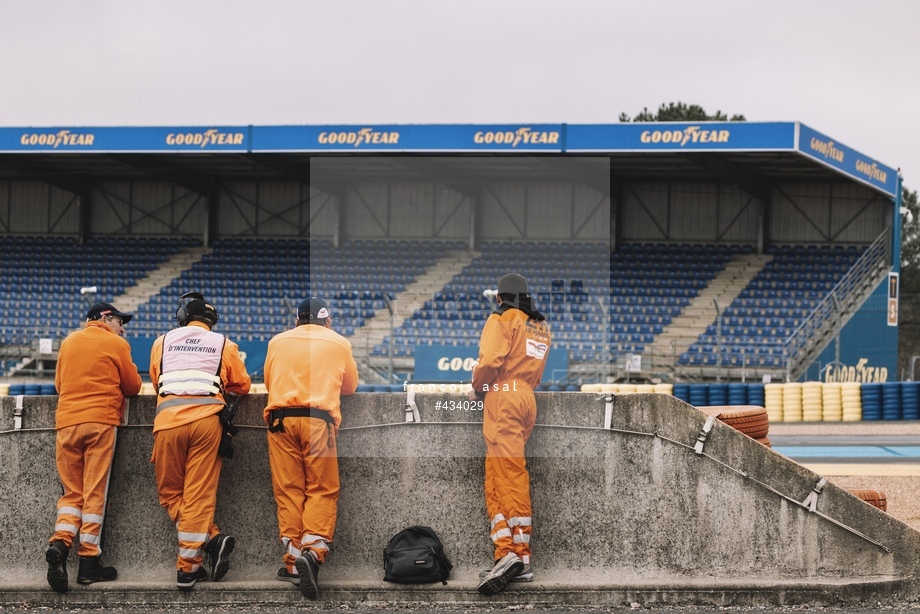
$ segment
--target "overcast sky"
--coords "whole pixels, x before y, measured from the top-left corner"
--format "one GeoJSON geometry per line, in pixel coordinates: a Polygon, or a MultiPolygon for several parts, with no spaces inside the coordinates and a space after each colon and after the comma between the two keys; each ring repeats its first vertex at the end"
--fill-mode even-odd
{"type": "Polygon", "coordinates": [[[741,113],[750,121],[799,121],[891,167],[901,168],[908,189],[920,190],[920,0],[628,0],[587,1],[373,0],[364,1],[226,0],[136,1],[4,0],[0,22],[0,126],[26,126],[393,123],[617,123],[621,111],[631,115],[673,100],[702,106],[709,112],[741,113]]]}

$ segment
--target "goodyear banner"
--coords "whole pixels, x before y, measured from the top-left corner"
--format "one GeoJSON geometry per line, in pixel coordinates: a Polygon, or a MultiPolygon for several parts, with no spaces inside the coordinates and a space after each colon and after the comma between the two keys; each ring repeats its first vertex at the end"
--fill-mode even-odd
{"type": "MultiPolygon", "coordinates": [[[[472,363],[478,358],[478,346],[419,345],[415,347],[415,365],[413,379],[417,382],[439,382],[470,383],[472,363]]],[[[568,351],[560,347],[551,347],[547,357],[542,383],[548,384],[563,378],[568,370],[568,351]]]]}
{"type": "Polygon", "coordinates": [[[657,123],[631,123],[595,125],[582,125],[574,124],[566,126],[566,150],[572,152],[580,151],[591,152],[618,151],[647,151],[766,150],[795,150],[795,123],[709,122],[686,123],[676,122],[661,122],[657,123]]]}
{"type": "Polygon", "coordinates": [[[863,183],[867,184],[892,196],[897,196],[897,172],[890,168],[804,125],[800,125],[798,150],[808,157],[833,168],[863,183]]]}
{"type": "Polygon", "coordinates": [[[510,124],[506,125],[400,125],[292,126],[253,127],[253,148],[259,151],[306,151],[310,152],[341,151],[414,151],[418,152],[439,151],[455,152],[476,151],[508,152],[519,151],[563,151],[563,133],[561,125],[545,124],[510,124]]]}
{"type": "Polygon", "coordinates": [[[641,152],[722,151],[795,151],[892,196],[897,194],[897,171],[798,123],[708,122],[657,122],[653,123],[580,124],[420,125],[244,126],[150,127],[44,127],[0,128],[0,152],[12,153],[201,152],[355,152],[368,151],[461,153],[466,152],[641,152]]]}
{"type": "Polygon", "coordinates": [[[249,127],[205,126],[201,127],[78,127],[14,128],[0,128],[0,151],[24,153],[83,152],[192,152],[211,151],[246,152],[249,148],[249,127]]]}

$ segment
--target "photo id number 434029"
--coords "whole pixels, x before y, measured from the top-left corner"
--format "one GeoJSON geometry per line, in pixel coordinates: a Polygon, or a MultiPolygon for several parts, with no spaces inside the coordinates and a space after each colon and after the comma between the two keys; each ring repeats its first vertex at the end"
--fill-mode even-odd
{"type": "Polygon", "coordinates": [[[482,411],[483,407],[483,402],[480,400],[475,401],[467,400],[438,400],[435,405],[435,409],[439,411],[441,410],[450,411],[458,410],[473,411],[482,411]]]}

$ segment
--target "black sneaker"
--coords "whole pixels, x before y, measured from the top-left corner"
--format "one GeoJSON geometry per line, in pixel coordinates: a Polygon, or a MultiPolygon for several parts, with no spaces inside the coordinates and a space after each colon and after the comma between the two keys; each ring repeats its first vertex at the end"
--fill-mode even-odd
{"type": "Polygon", "coordinates": [[[319,564],[311,551],[305,550],[295,561],[295,566],[300,576],[299,588],[303,596],[314,601],[318,596],[318,578],[319,564]]]}
{"type": "MultiPolygon", "coordinates": [[[[533,582],[534,579],[534,575],[530,564],[524,564],[522,571],[516,576],[511,579],[511,582],[519,583],[526,582],[533,582]]],[[[480,572],[479,579],[483,580],[491,574],[492,570],[491,568],[480,572]]]]}
{"type": "Polygon", "coordinates": [[[99,556],[91,557],[80,556],[77,582],[82,585],[87,585],[96,582],[112,581],[117,579],[117,571],[114,567],[108,566],[103,566],[99,556]]]}
{"type": "Polygon", "coordinates": [[[228,535],[218,534],[211,538],[205,547],[205,551],[207,555],[207,563],[211,581],[218,581],[224,577],[230,567],[229,555],[231,554],[235,546],[235,541],[234,537],[228,535]]]}
{"type": "Polygon", "coordinates": [[[68,589],[67,560],[69,550],[62,541],[55,541],[50,543],[45,554],[46,562],[48,563],[47,580],[53,590],[60,593],[66,593],[68,589]]]}
{"type": "Polygon", "coordinates": [[[300,582],[300,575],[291,573],[288,571],[286,567],[281,567],[277,574],[276,579],[283,581],[289,582],[295,585],[295,586],[299,586],[300,582]]]}
{"type": "Polygon", "coordinates": [[[191,572],[187,572],[177,571],[177,586],[179,590],[187,591],[192,589],[196,582],[200,580],[204,580],[208,578],[208,572],[202,565],[197,571],[191,572]]]}
{"type": "Polygon", "coordinates": [[[515,577],[524,571],[524,562],[514,553],[509,553],[496,562],[492,569],[481,581],[478,587],[478,592],[483,595],[494,595],[504,590],[509,582],[515,577]]]}

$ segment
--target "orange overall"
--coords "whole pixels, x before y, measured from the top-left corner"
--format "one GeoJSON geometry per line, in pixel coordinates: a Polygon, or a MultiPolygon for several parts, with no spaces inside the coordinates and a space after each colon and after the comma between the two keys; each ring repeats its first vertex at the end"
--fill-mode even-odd
{"type": "MultiPolygon", "coordinates": [[[[157,411],[154,423],[153,460],[160,504],[164,507],[177,528],[179,547],[177,570],[183,572],[197,572],[203,560],[202,549],[209,539],[221,532],[213,522],[218,484],[222,463],[218,450],[223,430],[218,415],[225,405],[223,391],[243,396],[249,392],[251,380],[239,354],[238,345],[224,338],[219,356],[219,373],[211,374],[220,382],[215,384],[216,392],[191,394],[159,394],[157,401],[157,411]]],[[[155,340],[151,351],[150,377],[159,393],[177,385],[165,379],[160,364],[169,364],[185,345],[167,342],[164,356],[164,341],[171,332],[155,340]]],[[[178,359],[185,373],[198,373],[208,357],[191,353],[178,359]]],[[[178,330],[186,331],[193,341],[213,339],[207,325],[195,321],[178,330]]]]}
{"type": "Polygon", "coordinates": [[[533,390],[541,381],[551,336],[545,321],[532,318],[519,309],[503,304],[486,322],[480,340],[480,354],[472,379],[473,390],[480,394],[484,393],[483,432],[486,444],[485,477],[485,494],[490,523],[490,535],[495,547],[495,561],[513,551],[526,563],[530,562],[530,539],[532,528],[532,514],[528,474],[525,457],[525,447],[536,421],[536,404],[533,390]]]}
{"type": "Polygon", "coordinates": [[[339,489],[339,478],[335,435],[341,422],[340,395],[350,395],[356,390],[358,375],[350,344],[344,337],[321,325],[305,324],[277,335],[269,342],[264,369],[265,383],[269,394],[264,416],[271,429],[267,435],[273,490],[276,502],[280,538],[284,548],[283,560],[288,572],[295,573],[294,562],[306,548],[314,553],[319,563],[323,563],[335,530],[339,489]],[[285,417],[278,428],[278,411],[309,408],[316,416],[285,417]]]}
{"type": "Polygon", "coordinates": [[[132,359],[128,342],[111,331],[100,321],[89,321],[85,328],[69,335],[61,344],[55,379],[59,396],[56,414],[56,462],[64,493],[57,503],[57,516],[54,533],[49,541],[62,541],[70,549],[76,534],[80,535],[79,556],[92,557],[101,555],[100,542],[111,466],[114,454],[117,426],[122,423],[126,396],[136,396],[140,390],[142,382],[132,359]]]}

